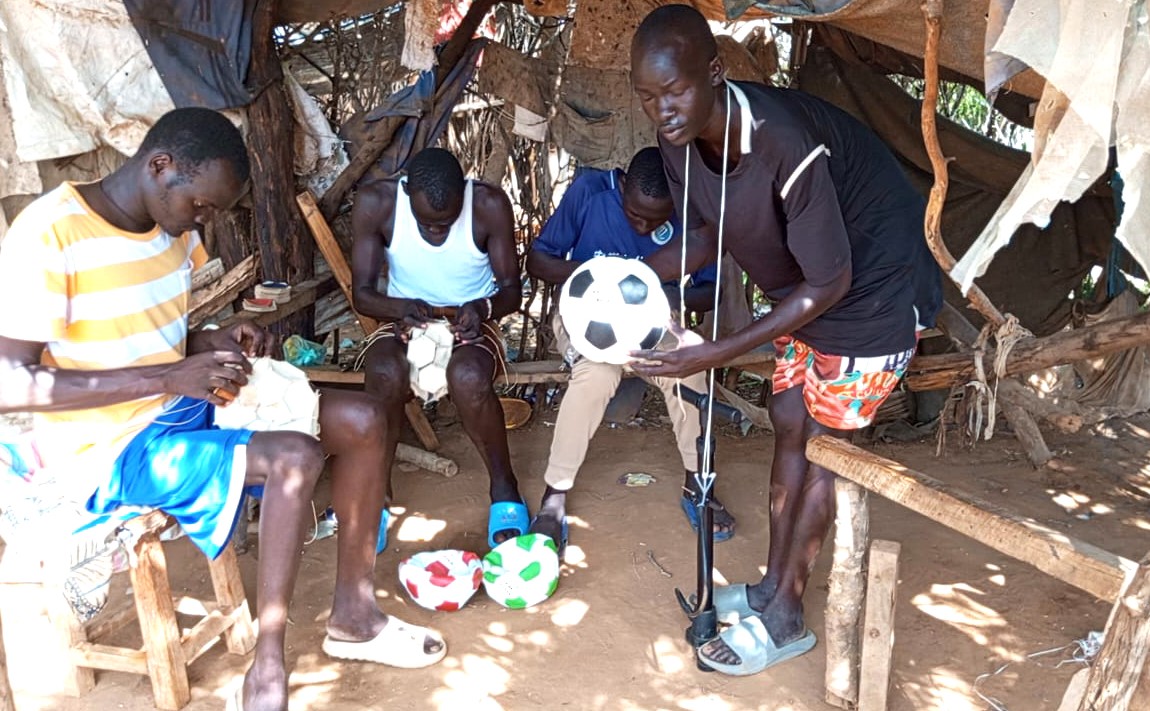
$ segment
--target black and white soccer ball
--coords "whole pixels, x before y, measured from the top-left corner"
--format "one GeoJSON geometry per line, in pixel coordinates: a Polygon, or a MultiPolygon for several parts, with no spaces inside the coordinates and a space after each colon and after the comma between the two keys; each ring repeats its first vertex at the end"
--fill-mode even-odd
{"type": "Polygon", "coordinates": [[[630,351],[652,348],[661,341],[670,316],[670,306],[655,271],[640,260],[600,255],[580,265],[563,286],[559,306],[560,315],[573,347],[580,355],[594,362],[623,364],[631,361],[630,351]]]}

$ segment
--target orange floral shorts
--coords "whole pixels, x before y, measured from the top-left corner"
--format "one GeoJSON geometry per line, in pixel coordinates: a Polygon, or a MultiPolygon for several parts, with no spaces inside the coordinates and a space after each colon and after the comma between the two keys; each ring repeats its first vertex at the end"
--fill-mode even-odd
{"type": "Polygon", "coordinates": [[[807,410],[816,421],[825,426],[841,430],[861,429],[872,422],[879,407],[892,392],[903,375],[915,349],[885,356],[859,357],[827,355],[789,335],[775,339],[776,364],[772,380],[773,392],[777,393],[801,385],[807,410]]]}

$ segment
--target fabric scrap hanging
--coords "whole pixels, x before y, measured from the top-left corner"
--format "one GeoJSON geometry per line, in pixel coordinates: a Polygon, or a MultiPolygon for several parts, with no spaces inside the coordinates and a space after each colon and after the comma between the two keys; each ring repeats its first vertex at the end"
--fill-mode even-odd
{"type": "MultiPolygon", "coordinates": [[[[1035,122],[1036,143],[1030,163],[974,244],[957,264],[952,275],[964,291],[986,270],[996,252],[1007,244],[1019,226],[1029,223],[1045,228],[1055,207],[1062,201],[1076,201],[1105,173],[1111,145],[1117,145],[1118,169],[1127,185],[1142,186],[1150,177],[1150,132],[1138,110],[1150,106],[1150,34],[1145,3],[1130,0],[1114,3],[1113,12],[1099,13],[1097,5],[1083,0],[1017,0],[994,49],[998,53],[1018,58],[1048,79],[1035,122]],[[1046,30],[1036,32],[1034,22],[1047,22],[1046,30]]],[[[1117,235],[1145,269],[1150,263],[1150,237],[1144,229],[1150,224],[1150,201],[1143,200],[1140,189],[1125,195],[1126,209],[1117,235]]]]}
{"type": "Polygon", "coordinates": [[[154,120],[174,105],[122,3],[114,0],[4,0],[0,5],[0,59],[4,65],[3,79],[10,104],[17,157],[24,162],[48,160],[85,153],[107,143],[126,155],[133,153],[154,120]]]}
{"type": "Polygon", "coordinates": [[[130,18],[176,107],[236,108],[246,106],[255,97],[245,84],[251,55],[254,0],[123,0],[130,18]]]}

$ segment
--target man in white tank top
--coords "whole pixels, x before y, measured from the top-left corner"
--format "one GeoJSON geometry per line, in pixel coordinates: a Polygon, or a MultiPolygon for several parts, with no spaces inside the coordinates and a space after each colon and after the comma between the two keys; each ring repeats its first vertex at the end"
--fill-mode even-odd
{"type": "Polygon", "coordinates": [[[448,389],[466,431],[482,457],[490,476],[488,543],[492,546],[528,531],[529,519],[511,464],[502,410],[492,383],[502,365],[502,343],[496,322],[520,307],[521,291],[510,200],[500,188],[465,178],[457,159],[444,149],[432,148],[420,152],[409,163],[407,177],[361,185],[352,213],[354,242],[352,260],[354,309],[385,324],[371,336],[364,358],[367,391],[384,401],[388,426],[383,469],[387,478],[404,415],[403,406],[410,392],[405,346],[408,332],[438,317],[448,318],[457,343],[447,367],[448,389]],[[378,278],[386,261],[389,280],[386,293],[379,291],[378,278]]]}

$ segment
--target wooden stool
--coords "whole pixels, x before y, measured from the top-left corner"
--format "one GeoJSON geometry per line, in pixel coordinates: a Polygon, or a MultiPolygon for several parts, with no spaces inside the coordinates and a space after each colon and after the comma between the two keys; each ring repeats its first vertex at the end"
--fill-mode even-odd
{"type": "Polygon", "coordinates": [[[126,603],[119,609],[104,612],[86,625],[78,621],[60,590],[49,590],[45,596],[49,615],[57,634],[65,669],[65,691],[78,697],[94,687],[96,669],[119,671],[150,676],[156,707],[165,711],[179,711],[191,698],[187,667],[220,637],[224,637],[229,652],[244,655],[253,649],[256,637],[234,550],[230,545],[209,565],[216,602],[187,599],[173,600],[166,561],[159,535],[177,524],[162,511],[154,511],[124,523],[136,542],[130,570],[134,604],[126,603]],[[98,643],[99,639],[131,622],[134,617],[138,620],[143,640],[142,648],[117,647],[98,643]],[[177,607],[187,614],[202,615],[196,625],[182,635],[176,617],[177,607]]]}

